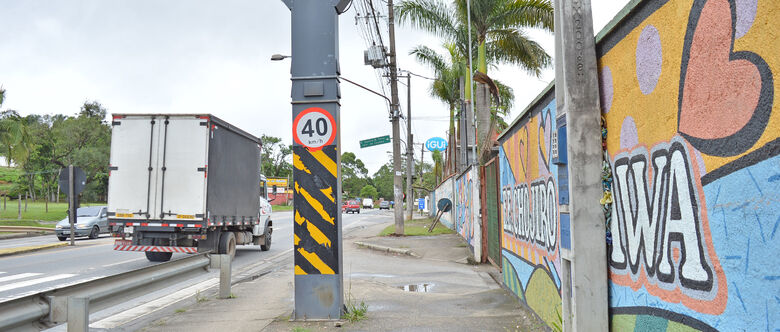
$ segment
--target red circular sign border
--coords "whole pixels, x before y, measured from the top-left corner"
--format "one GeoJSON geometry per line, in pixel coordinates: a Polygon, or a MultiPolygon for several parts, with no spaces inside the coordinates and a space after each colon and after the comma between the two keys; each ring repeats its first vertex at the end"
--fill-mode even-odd
{"type": "Polygon", "coordinates": [[[336,135],[336,129],[335,120],[331,114],[323,108],[317,107],[312,107],[305,110],[300,113],[296,117],[293,122],[293,137],[296,142],[310,150],[316,151],[320,150],[326,146],[331,145],[335,139],[336,135]],[[301,142],[298,136],[297,130],[297,126],[301,118],[305,115],[314,112],[323,113],[330,121],[331,128],[333,128],[333,132],[331,136],[327,142],[321,146],[316,148],[310,147],[306,145],[301,142]]]}

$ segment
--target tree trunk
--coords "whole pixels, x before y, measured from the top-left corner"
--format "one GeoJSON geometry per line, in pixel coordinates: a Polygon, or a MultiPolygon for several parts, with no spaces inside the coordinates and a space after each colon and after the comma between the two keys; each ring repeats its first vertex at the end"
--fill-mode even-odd
{"type": "Polygon", "coordinates": [[[20,193],[18,196],[18,217],[17,219],[21,220],[22,216],[21,205],[22,198],[20,193]]]}
{"type": "Polygon", "coordinates": [[[29,192],[25,195],[24,204],[24,212],[27,212],[27,208],[28,202],[29,192]]]}
{"type": "Polygon", "coordinates": [[[59,180],[58,182],[56,194],[56,203],[59,203],[60,201],[60,193],[61,187],[60,189],[59,180]]]}
{"type": "Polygon", "coordinates": [[[490,148],[491,144],[490,144],[488,135],[490,131],[491,124],[490,97],[490,93],[487,85],[482,83],[477,83],[477,88],[475,93],[475,97],[477,118],[477,145],[479,149],[477,159],[481,164],[483,161],[483,157],[486,151],[485,150],[490,148]]]}
{"type": "Polygon", "coordinates": [[[485,74],[487,74],[487,69],[486,50],[486,46],[485,41],[482,41],[482,42],[478,47],[477,70],[485,74]]]}

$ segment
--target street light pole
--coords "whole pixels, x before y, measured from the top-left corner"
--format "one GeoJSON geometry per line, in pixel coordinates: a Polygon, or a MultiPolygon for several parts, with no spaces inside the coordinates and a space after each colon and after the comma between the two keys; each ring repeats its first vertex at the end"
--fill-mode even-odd
{"type": "Polygon", "coordinates": [[[389,42],[390,43],[389,66],[391,82],[391,110],[393,143],[393,158],[394,184],[393,188],[394,200],[394,210],[395,234],[404,235],[404,223],[402,207],[403,205],[401,172],[400,149],[399,104],[397,82],[398,81],[397,72],[396,54],[394,24],[394,15],[393,0],[387,0],[388,8],[389,42]]]}

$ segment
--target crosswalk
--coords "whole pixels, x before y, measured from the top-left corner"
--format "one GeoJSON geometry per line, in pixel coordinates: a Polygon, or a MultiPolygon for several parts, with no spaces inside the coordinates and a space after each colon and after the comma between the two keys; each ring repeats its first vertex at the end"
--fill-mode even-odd
{"type": "Polygon", "coordinates": [[[35,286],[60,280],[64,281],[67,279],[76,277],[76,274],[57,274],[35,273],[25,273],[11,274],[1,271],[0,272],[0,293],[11,291],[27,287],[35,286]]]}

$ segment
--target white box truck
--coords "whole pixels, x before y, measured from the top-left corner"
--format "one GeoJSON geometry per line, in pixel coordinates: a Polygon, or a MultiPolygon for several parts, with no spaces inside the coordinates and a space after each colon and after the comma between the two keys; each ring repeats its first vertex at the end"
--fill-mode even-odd
{"type": "Polygon", "coordinates": [[[211,115],[201,114],[113,114],[108,193],[108,217],[113,236],[118,237],[113,249],[123,251],[143,251],[149,261],[168,261],[174,253],[210,252],[234,255],[236,246],[248,244],[260,245],[263,251],[270,249],[272,232],[271,207],[267,200],[267,187],[261,171],[260,139],[211,115]]]}

